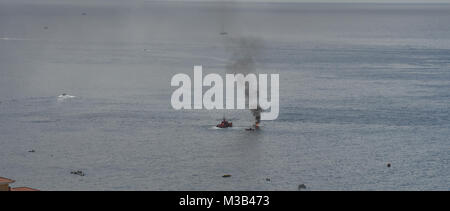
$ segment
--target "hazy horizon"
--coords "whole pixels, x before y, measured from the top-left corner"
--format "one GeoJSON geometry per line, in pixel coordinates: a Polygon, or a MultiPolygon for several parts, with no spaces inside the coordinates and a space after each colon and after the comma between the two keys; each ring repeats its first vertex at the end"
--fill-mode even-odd
{"type": "Polygon", "coordinates": [[[119,0],[0,0],[0,3],[47,3],[100,3],[98,2],[105,3],[134,3],[157,2],[218,2],[216,3],[223,2],[250,3],[259,3],[257,2],[266,3],[395,3],[411,3],[415,4],[445,3],[450,3],[450,0],[434,0],[430,1],[426,0],[280,0],[275,2],[268,0],[125,0],[127,1],[119,0]]]}

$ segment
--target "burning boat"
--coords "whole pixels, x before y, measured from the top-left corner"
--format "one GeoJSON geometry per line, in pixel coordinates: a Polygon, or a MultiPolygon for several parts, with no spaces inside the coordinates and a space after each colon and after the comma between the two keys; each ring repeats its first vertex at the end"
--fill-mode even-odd
{"type": "Polygon", "coordinates": [[[249,131],[254,131],[259,129],[259,122],[254,122],[256,123],[252,126],[254,127],[247,128],[244,130],[249,131]]]}
{"type": "Polygon", "coordinates": [[[262,110],[260,106],[258,105],[256,109],[251,109],[252,114],[255,118],[255,123],[252,127],[244,129],[247,131],[254,131],[259,129],[259,125],[261,120],[261,114],[262,110]]]}

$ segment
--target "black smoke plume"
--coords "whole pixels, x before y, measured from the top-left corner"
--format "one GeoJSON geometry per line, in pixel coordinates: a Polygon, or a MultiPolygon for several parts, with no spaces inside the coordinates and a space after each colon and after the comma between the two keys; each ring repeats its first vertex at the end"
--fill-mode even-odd
{"type": "MultiPolygon", "coordinates": [[[[263,46],[262,40],[252,37],[240,37],[236,38],[231,38],[227,39],[227,50],[231,52],[231,56],[229,64],[227,64],[226,68],[228,73],[235,74],[240,73],[246,75],[250,73],[254,73],[256,68],[255,67],[255,61],[260,54],[263,46]]],[[[261,119],[261,114],[262,110],[258,104],[256,109],[250,109],[252,114],[255,118],[255,124],[259,123],[261,119]]],[[[256,92],[256,96],[259,96],[258,90],[249,90],[249,86],[245,85],[246,106],[248,106],[249,96],[250,92],[256,92]]]]}

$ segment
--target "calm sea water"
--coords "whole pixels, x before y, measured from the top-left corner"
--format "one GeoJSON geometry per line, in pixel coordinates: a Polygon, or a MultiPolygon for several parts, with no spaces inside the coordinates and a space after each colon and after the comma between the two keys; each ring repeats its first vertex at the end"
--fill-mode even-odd
{"type": "Polygon", "coordinates": [[[121,4],[40,4],[0,3],[0,176],[16,179],[15,186],[28,186],[44,190],[297,190],[298,184],[305,184],[308,190],[450,190],[450,4],[287,4],[147,3],[121,4]],[[226,43],[229,38],[259,39],[262,44],[255,62],[257,73],[280,73],[280,117],[275,121],[266,121],[259,132],[247,132],[242,129],[253,123],[250,111],[176,111],[171,108],[170,97],[174,88],[170,86],[170,78],[177,73],[192,74],[194,65],[203,65],[205,73],[224,73],[231,56],[226,43]],[[224,115],[233,120],[234,128],[218,130],[213,128],[224,115]],[[67,93],[78,97],[61,101],[56,96],[67,93]],[[82,170],[86,176],[71,175],[73,170],[82,170]],[[221,178],[225,174],[232,174],[231,178],[221,178]],[[224,30],[228,35],[219,35],[224,30]]]}

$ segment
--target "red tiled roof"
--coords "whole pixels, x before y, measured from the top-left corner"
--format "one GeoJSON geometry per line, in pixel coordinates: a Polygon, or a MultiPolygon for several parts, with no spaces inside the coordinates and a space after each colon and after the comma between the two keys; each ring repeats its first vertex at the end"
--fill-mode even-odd
{"type": "Polygon", "coordinates": [[[39,191],[39,190],[27,187],[17,187],[15,188],[11,188],[10,192],[11,191],[39,191]]]}
{"type": "Polygon", "coordinates": [[[7,178],[1,177],[0,178],[0,184],[7,184],[15,182],[16,181],[7,178]]]}

